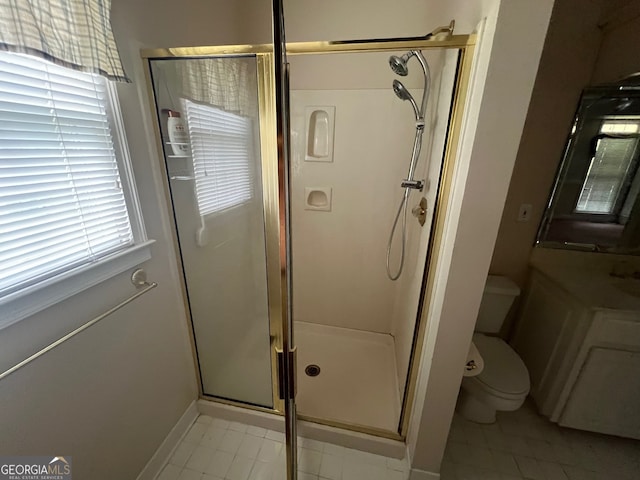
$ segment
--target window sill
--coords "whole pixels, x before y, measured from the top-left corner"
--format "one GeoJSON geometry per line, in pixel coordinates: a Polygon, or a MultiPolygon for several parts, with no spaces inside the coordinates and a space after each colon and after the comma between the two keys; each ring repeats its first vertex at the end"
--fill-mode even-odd
{"type": "Polygon", "coordinates": [[[151,246],[155,240],[149,240],[108,256],[94,263],[76,268],[34,285],[11,294],[0,300],[0,308],[2,312],[0,319],[0,330],[19,321],[67,299],[81,292],[146,261],[151,258],[151,246]]]}
{"type": "Polygon", "coordinates": [[[202,223],[200,227],[196,232],[196,243],[198,247],[204,247],[208,245],[210,240],[209,235],[209,231],[215,231],[224,236],[224,232],[227,227],[234,224],[239,219],[245,217],[251,213],[253,204],[253,197],[252,199],[222,210],[206,214],[200,217],[202,223]]]}

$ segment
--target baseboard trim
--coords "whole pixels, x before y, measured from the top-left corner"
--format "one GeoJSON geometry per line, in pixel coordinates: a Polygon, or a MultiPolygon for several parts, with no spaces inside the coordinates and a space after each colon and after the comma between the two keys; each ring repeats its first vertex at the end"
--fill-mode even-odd
{"type": "Polygon", "coordinates": [[[175,425],[138,476],[136,480],[153,480],[157,477],[179,443],[190,427],[197,418],[199,414],[196,401],[193,401],[189,406],[175,425]]]}
{"type": "Polygon", "coordinates": [[[421,470],[417,469],[411,469],[409,480],[436,480],[440,479],[440,474],[421,470]]]}

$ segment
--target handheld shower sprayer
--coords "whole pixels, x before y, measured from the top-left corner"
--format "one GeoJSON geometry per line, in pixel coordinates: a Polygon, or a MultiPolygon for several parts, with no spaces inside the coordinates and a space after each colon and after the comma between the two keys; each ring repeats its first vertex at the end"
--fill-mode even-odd
{"type": "Polygon", "coordinates": [[[415,100],[411,94],[406,88],[398,79],[393,81],[393,90],[397,97],[402,100],[409,101],[413,107],[415,114],[417,123],[421,117],[420,111],[415,100]]]}
{"type": "Polygon", "coordinates": [[[407,179],[402,181],[401,185],[405,190],[391,230],[387,247],[386,268],[388,277],[393,281],[397,280],[402,272],[405,258],[406,238],[406,225],[408,205],[411,190],[416,189],[421,191],[424,186],[424,181],[413,179],[422,144],[422,136],[425,124],[424,119],[430,87],[430,73],[428,65],[422,53],[416,49],[399,56],[392,55],[389,59],[389,64],[394,73],[403,77],[408,75],[408,61],[414,56],[421,65],[424,77],[424,85],[422,99],[420,107],[403,83],[396,79],[392,83],[393,90],[397,97],[404,101],[409,101],[414,109],[416,124],[416,131],[411,160],[407,179]],[[402,225],[400,263],[396,273],[391,273],[390,256],[394,237],[401,215],[402,217],[402,225]]]}

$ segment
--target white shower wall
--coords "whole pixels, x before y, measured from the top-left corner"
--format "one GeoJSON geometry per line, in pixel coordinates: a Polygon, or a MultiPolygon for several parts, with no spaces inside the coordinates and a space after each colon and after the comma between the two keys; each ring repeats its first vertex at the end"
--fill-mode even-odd
{"type": "Polygon", "coordinates": [[[396,285],[387,278],[385,270],[386,247],[390,228],[401,196],[400,181],[406,176],[413,137],[413,121],[410,106],[396,98],[391,88],[364,90],[294,90],[291,95],[292,133],[292,216],[294,307],[294,320],[391,334],[396,285]],[[304,110],[306,106],[336,106],[333,163],[304,161],[306,141],[304,110]],[[305,187],[329,187],[333,190],[331,212],[305,210],[305,187]]]}

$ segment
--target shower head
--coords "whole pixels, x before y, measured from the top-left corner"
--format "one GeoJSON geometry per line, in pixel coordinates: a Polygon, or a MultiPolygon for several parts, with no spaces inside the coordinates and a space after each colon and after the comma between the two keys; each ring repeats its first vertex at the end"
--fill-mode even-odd
{"type": "Polygon", "coordinates": [[[412,104],[416,117],[416,122],[420,117],[420,112],[414,98],[411,94],[401,82],[396,79],[393,82],[393,90],[397,97],[403,100],[408,100],[412,104]]]}
{"type": "Polygon", "coordinates": [[[412,52],[408,52],[400,57],[393,55],[389,57],[389,64],[392,70],[398,75],[403,76],[408,76],[408,71],[407,62],[412,55],[412,52]]]}
{"type": "Polygon", "coordinates": [[[419,109],[417,104],[404,85],[398,81],[394,79],[393,87],[394,91],[399,98],[403,100],[410,100],[416,114],[416,120],[423,119],[425,114],[428,95],[430,87],[430,74],[429,67],[421,51],[417,50],[412,50],[400,56],[393,55],[389,57],[389,64],[391,68],[397,75],[404,76],[408,76],[408,62],[411,57],[416,57],[422,68],[424,77],[424,85],[421,106],[419,109]]]}

